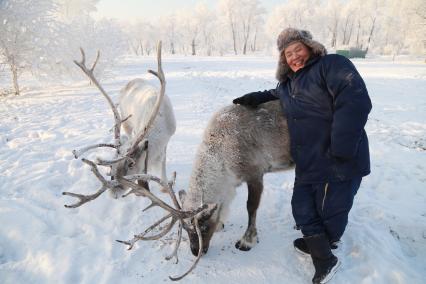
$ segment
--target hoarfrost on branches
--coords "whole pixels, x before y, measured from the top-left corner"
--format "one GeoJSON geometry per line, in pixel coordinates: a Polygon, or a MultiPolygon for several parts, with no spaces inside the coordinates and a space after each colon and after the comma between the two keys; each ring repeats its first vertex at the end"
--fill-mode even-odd
{"type": "Polygon", "coordinates": [[[55,53],[58,44],[55,38],[59,37],[59,31],[56,20],[54,15],[58,9],[52,0],[4,0],[0,2],[0,54],[1,60],[6,66],[11,76],[11,80],[13,85],[13,91],[17,96],[20,92],[19,78],[23,71],[30,71],[35,75],[40,75],[51,66],[53,58],[50,55],[55,53]]]}
{"type": "Polygon", "coordinates": [[[91,16],[91,12],[95,11],[98,0],[82,0],[74,1],[52,0],[2,0],[0,4],[0,59],[3,66],[0,70],[9,74],[14,94],[18,95],[21,90],[19,79],[25,72],[38,79],[44,79],[50,82],[65,82],[69,79],[82,78],[80,74],[71,61],[79,56],[79,47],[84,47],[90,55],[95,53],[98,49],[102,51],[103,58],[98,67],[99,76],[106,74],[106,70],[114,64],[119,56],[125,52],[126,48],[123,39],[122,30],[118,24],[109,20],[95,21],[91,16]]]}
{"type": "MultiPolygon", "coordinates": [[[[403,1],[359,0],[340,1],[336,0],[290,0],[271,8],[268,14],[263,6],[264,2],[259,0],[220,0],[213,7],[202,3],[168,14],[159,15],[157,19],[145,19],[129,24],[95,16],[99,0],[1,0],[0,5],[0,70],[3,81],[7,80],[14,94],[19,94],[21,88],[19,79],[25,74],[52,83],[64,83],[77,79],[83,79],[71,61],[78,57],[80,46],[85,49],[89,58],[93,57],[98,49],[102,52],[102,59],[96,71],[99,78],[113,75],[108,71],[124,55],[152,56],[157,41],[162,40],[164,44],[164,54],[202,55],[213,56],[218,55],[260,53],[276,55],[276,37],[282,29],[289,27],[309,30],[318,41],[324,44],[331,53],[339,49],[357,48],[371,55],[389,55],[394,59],[399,55],[419,55],[424,57],[426,53],[426,5],[424,0],[403,1]]],[[[2,89],[2,94],[10,91],[2,89]]]]}

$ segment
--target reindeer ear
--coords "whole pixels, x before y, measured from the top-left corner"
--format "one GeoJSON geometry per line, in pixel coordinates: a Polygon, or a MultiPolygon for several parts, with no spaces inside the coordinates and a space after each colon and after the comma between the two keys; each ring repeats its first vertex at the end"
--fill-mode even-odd
{"type": "Polygon", "coordinates": [[[205,219],[205,220],[210,218],[214,212],[217,208],[217,204],[213,203],[209,203],[211,204],[207,204],[207,208],[202,211],[201,212],[197,214],[198,216],[196,217],[200,220],[205,219]]]}
{"type": "Polygon", "coordinates": [[[137,160],[138,159],[139,159],[144,151],[147,151],[148,147],[148,140],[144,140],[140,142],[137,147],[137,151],[133,153],[133,155],[132,157],[137,160]]]}

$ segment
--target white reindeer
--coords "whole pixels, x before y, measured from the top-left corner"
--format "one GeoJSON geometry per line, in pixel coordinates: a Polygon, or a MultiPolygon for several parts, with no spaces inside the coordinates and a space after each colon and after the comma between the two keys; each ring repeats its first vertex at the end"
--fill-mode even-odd
{"type": "MultiPolygon", "coordinates": [[[[161,180],[166,180],[166,151],[167,145],[176,128],[175,116],[169,99],[165,94],[165,87],[166,83],[161,63],[161,42],[157,50],[158,72],[148,70],[160,80],[161,86],[160,91],[143,79],[135,79],[131,81],[121,90],[118,103],[120,111],[95,77],[93,73],[99,58],[99,51],[91,69],[86,66],[84,51],[81,48],[82,58],[80,62],[74,61],[89,78],[107,100],[114,114],[114,144],[103,143],[86,147],[77,151],[73,151],[76,158],[89,150],[101,147],[110,147],[116,149],[116,157],[112,160],[104,160],[98,158],[96,163],[83,158],[82,161],[90,165],[98,178],[102,177],[96,166],[105,166],[110,167],[111,180],[116,180],[127,175],[152,173],[161,175],[161,180]],[[123,128],[126,135],[121,135],[121,128],[123,128]]],[[[101,178],[103,186],[96,194],[89,196],[64,193],[67,195],[71,195],[80,199],[80,201],[67,207],[77,207],[95,198],[109,188],[112,196],[116,198],[122,195],[123,191],[127,188],[116,182],[113,186],[101,178]]],[[[138,180],[138,184],[149,190],[148,180],[138,180]]]]}
{"type": "MultiPolygon", "coordinates": [[[[163,180],[167,180],[166,169],[166,152],[168,143],[171,137],[175,133],[176,127],[176,123],[172,105],[168,96],[165,93],[157,114],[151,125],[151,129],[144,138],[148,143],[148,150],[139,149],[133,157],[134,163],[117,163],[117,168],[112,170],[119,171],[121,176],[135,174],[146,173],[158,176],[163,180]]],[[[120,91],[119,101],[118,106],[122,117],[129,117],[122,124],[123,129],[128,138],[125,147],[132,144],[148,125],[160,91],[143,79],[138,78],[131,81],[120,91]]],[[[149,188],[147,182],[139,182],[147,188],[149,188]]],[[[147,145],[138,145],[143,148],[147,145]]]]}
{"type": "MultiPolygon", "coordinates": [[[[230,204],[236,193],[235,189],[243,182],[247,182],[248,192],[247,208],[248,214],[248,226],[242,238],[236,243],[236,247],[241,250],[249,250],[257,243],[256,214],[263,188],[263,177],[265,173],[293,168],[293,164],[290,154],[290,144],[287,124],[278,100],[261,105],[257,110],[238,105],[229,106],[217,112],[210,121],[205,131],[202,142],[198,149],[190,180],[188,193],[180,192],[183,203],[183,209],[188,210],[198,207],[203,204],[215,204],[217,209],[209,216],[205,215],[198,221],[200,226],[203,244],[202,251],[206,253],[214,231],[222,228],[227,214],[230,209],[230,204]]],[[[192,254],[197,255],[200,249],[197,233],[189,224],[186,228],[189,236],[192,254]]]]}

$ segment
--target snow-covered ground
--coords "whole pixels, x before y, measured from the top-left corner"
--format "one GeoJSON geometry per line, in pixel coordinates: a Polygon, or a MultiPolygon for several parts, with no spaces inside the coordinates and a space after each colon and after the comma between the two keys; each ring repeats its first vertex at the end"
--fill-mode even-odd
{"type": "MultiPolygon", "coordinates": [[[[193,261],[186,236],[181,246],[179,264],[163,259],[172,250],[175,231],[162,241],[140,242],[130,252],[115,239],[128,240],[162,215],[161,209],[141,213],[149,201],[132,196],[114,201],[107,194],[77,209],[67,209],[62,205],[74,202],[72,198],[60,195],[64,191],[88,193],[97,190],[99,183],[87,167],[73,158],[71,150],[87,145],[110,141],[113,116],[105,101],[95,88],[82,83],[65,87],[36,88],[18,97],[0,97],[0,283],[169,283],[168,275],[177,275],[185,271],[193,261]]],[[[342,261],[342,267],[330,283],[426,283],[426,64],[419,62],[389,62],[381,60],[354,60],[366,83],[374,106],[367,125],[371,151],[372,174],[364,179],[356,199],[342,245],[336,253],[342,261]]],[[[234,244],[243,234],[247,222],[245,186],[240,187],[224,230],[215,234],[207,255],[203,256],[196,269],[180,282],[188,283],[310,283],[313,272],[312,261],[296,254],[291,243],[301,233],[294,230],[290,204],[294,174],[287,172],[266,175],[264,193],[258,215],[259,244],[247,253],[235,249],[234,244]]],[[[216,58],[166,57],[163,63],[167,79],[167,92],[173,103],[177,121],[177,131],[170,141],[168,151],[168,172],[178,171],[176,190],[187,188],[195,151],[209,117],[218,109],[231,103],[232,99],[247,92],[274,88],[275,59],[263,57],[228,57],[216,58]]],[[[155,69],[154,58],[127,58],[116,69],[117,77],[102,83],[115,99],[118,90],[130,79],[141,75],[156,84],[156,79],[145,73],[146,68],[155,69]]]]}

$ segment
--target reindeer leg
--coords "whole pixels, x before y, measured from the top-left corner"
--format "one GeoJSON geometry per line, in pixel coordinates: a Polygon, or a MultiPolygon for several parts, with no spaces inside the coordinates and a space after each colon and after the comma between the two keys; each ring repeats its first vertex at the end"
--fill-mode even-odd
{"type": "Polygon", "coordinates": [[[248,226],[243,236],[234,246],[240,250],[248,251],[258,242],[256,226],[256,215],[258,207],[260,202],[261,196],[263,189],[263,177],[259,177],[261,178],[255,180],[247,181],[248,191],[247,209],[248,213],[248,226]]]}
{"type": "MultiPolygon", "coordinates": [[[[165,145],[163,152],[163,154],[161,160],[161,176],[163,180],[167,180],[166,171],[166,147],[165,145]]],[[[166,193],[167,193],[167,189],[162,187],[161,192],[166,193]]]]}

